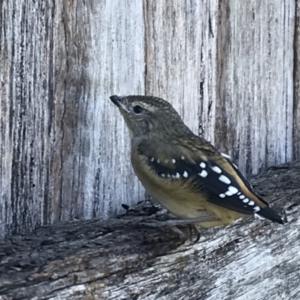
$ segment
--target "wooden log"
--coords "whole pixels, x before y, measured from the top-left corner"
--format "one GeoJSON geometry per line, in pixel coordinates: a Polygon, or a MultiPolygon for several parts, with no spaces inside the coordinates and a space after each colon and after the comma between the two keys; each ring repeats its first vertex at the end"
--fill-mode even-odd
{"type": "Polygon", "coordinates": [[[298,299],[300,295],[299,225],[300,205],[299,193],[300,161],[272,168],[253,179],[251,184],[277,209],[285,207],[289,224],[281,225],[250,218],[240,220],[228,227],[202,230],[202,234],[199,242],[183,241],[169,229],[155,229],[146,227],[140,222],[154,218],[160,219],[166,216],[163,211],[157,209],[149,203],[141,203],[119,218],[106,221],[95,220],[61,223],[41,228],[28,235],[17,235],[0,243],[0,299],[146,299],[291,299],[298,299]]]}

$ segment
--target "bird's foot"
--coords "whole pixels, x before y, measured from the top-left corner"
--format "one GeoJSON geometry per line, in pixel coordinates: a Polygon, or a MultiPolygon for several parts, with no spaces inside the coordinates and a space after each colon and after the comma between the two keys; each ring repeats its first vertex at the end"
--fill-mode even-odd
{"type": "Polygon", "coordinates": [[[194,243],[198,242],[200,238],[200,232],[198,228],[195,224],[195,223],[202,222],[207,222],[214,221],[215,219],[209,216],[204,216],[206,217],[202,217],[190,219],[175,219],[163,221],[159,221],[154,219],[153,220],[145,221],[141,222],[141,226],[142,225],[154,228],[159,228],[168,227],[182,238],[185,239],[187,238],[187,234],[185,234],[182,230],[177,227],[180,226],[188,225],[189,231],[188,236],[191,240],[196,234],[196,240],[195,238],[194,243]]]}

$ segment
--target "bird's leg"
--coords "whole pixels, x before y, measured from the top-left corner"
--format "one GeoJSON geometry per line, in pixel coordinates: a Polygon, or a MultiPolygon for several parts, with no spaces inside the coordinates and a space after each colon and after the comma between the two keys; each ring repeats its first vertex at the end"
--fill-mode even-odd
{"type": "Polygon", "coordinates": [[[179,235],[181,239],[182,238],[184,240],[186,240],[186,234],[181,230],[177,227],[175,226],[170,226],[169,228],[175,233],[179,235]]]}
{"type": "Polygon", "coordinates": [[[188,224],[188,226],[190,230],[190,236],[193,237],[195,233],[196,237],[196,238],[194,242],[195,243],[197,243],[200,239],[200,232],[198,227],[194,224],[188,224]]]}
{"type": "Polygon", "coordinates": [[[162,221],[154,220],[143,222],[141,224],[146,226],[155,228],[170,227],[174,232],[178,234],[182,237],[183,237],[187,236],[176,226],[188,225],[188,226],[190,230],[190,234],[192,237],[195,232],[197,236],[195,242],[198,242],[200,238],[200,234],[199,230],[195,224],[193,223],[209,222],[213,222],[217,220],[214,217],[210,216],[202,216],[197,218],[183,219],[178,219],[162,221]]]}

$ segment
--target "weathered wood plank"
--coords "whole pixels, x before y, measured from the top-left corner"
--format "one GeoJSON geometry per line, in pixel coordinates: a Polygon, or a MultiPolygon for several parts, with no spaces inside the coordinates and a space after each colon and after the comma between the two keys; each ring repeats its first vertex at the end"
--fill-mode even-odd
{"type": "Polygon", "coordinates": [[[294,32],[294,1],[255,1],[244,3],[235,0],[218,2],[214,1],[203,1],[199,2],[179,0],[170,4],[163,2],[156,3],[145,1],[146,19],[147,70],[146,77],[146,93],[162,96],[171,101],[194,132],[201,133],[223,151],[228,152],[237,160],[242,171],[248,173],[255,173],[271,164],[292,160],[292,142],[293,105],[291,100],[293,96],[293,50],[291,46],[294,32]]]}
{"type": "MultiPolygon", "coordinates": [[[[274,168],[254,179],[252,183],[259,192],[278,209],[284,205],[287,209],[289,223],[283,226],[266,221],[250,219],[241,220],[228,227],[203,230],[200,242],[193,244],[189,242],[184,243],[170,230],[151,229],[140,225],[140,220],[147,220],[145,206],[139,206],[121,218],[107,221],[92,220],[58,224],[42,228],[26,236],[15,236],[0,244],[0,299],[65,299],[195,299],[199,300],[232,299],[300,299],[299,225],[300,206],[299,191],[300,162],[274,168]]],[[[165,216],[159,211],[156,218],[165,216]]]]}
{"type": "Polygon", "coordinates": [[[209,139],[213,138],[214,108],[211,104],[215,99],[214,90],[216,72],[216,26],[218,11],[217,1],[192,1],[188,0],[164,1],[150,1],[144,0],[146,39],[146,63],[147,67],[146,76],[146,93],[164,98],[171,102],[181,115],[188,126],[196,133],[204,134],[209,139]]]}
{"type": "Polygon", "coordinates": [[[59,35],[64,39],[66,43],[57,42],[56,62],[58,74],[56,78],[64,78],[57,81],[55,98],[58,104],[55,108],[55,118],[56,130],[53,134],[56,141],[56,152],[51,163],[52,172],[51,177],[57,181],[53,185],[53,197],[50,203],[51,221],[66,220],[77,218],[106,217],[121,210],[121,203],[126,202],[130,204],[139,200],[143,194],[130,166],[129,155],[129,136],[122,119],[111,103],[108,97],[112,94],[144,94],[144,32],[142,3],[138,1],[119,1],[96,1],[92,2],[68,1],[59,9],[62,13],[62,23],[58,26],[59,35]]]}
{"type": "Polygon", "coordinates": [[[127,132],[122,120],[107,97],[114,93],[144,93],[144,35],[142,1],[34,1],[14,1],[6,0],[1,2],[1,27],[0,45],[1,86],[0,175],[0,236],[16,231],[21,232],[32,229],[39,225],[76,218],[105,217],[121,210],[121,202],[133,203],[140,199],[143,192],[133,174],[127,158],[129,146],[127,132]]]}
{"type": "Polygon", "coordinates": [[[0,80],[1,84],[0,95],[0,113],[1,117],[0,138],[0,236],[12,232],[32,229],[44,222],[45,205],[44,198],[47,193],[49,182],[48,164],[51,151],[51,141],[49,137],[49,130],[51,126],[51,108],[54,103],[53,94],[53,41],[48,37],[52,35],[54,6],[46,1],[6,1],[1,1],[0,10],[0,28],[1,32],[0,39],[0,80]]]}
{"type": "Polygon", "coordinates": [[[216,145],[226,152],[230,153],[234,159],[238,160],[240,169],[248,173],[256,173],[270,165],[292,160],[293,88],[293,51],[295,4],[294,0],[259,1],[243,1],[229,0],[221,3],[218,31],[218,80],[217,84],[218,94],[216,105],[215,136],[216,145]]]}

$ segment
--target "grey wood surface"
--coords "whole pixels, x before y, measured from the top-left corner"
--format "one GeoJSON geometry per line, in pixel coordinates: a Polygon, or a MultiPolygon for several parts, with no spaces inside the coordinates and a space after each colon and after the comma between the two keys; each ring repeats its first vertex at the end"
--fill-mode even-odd
{"type": "Polygon", "coordinates": [[[181,300],[214,300],[218,299],[229,300],[237,299],[242,300],[280,300],[285,299],[296,300],[300,298],[299,221],[300,209],[299,186],[300,162],[274,168],[252,180],[253,185],[276,210],[285,206],[288,224],[282,225],[252,218],[242,219],[230,226],[201,230],[201,237],[199,243],[185,242],[169,229],[150,228],[142,225],[142,221],[165,218],[163,211],[156,211],[150,203],[144,203],[128,210],[127,214],[107,221],[92,220],[59,223],[35,230],[32,234],[18,235],[0,243],[0,300],[15,299],[92,299],[181,300]]]}
{"type": "Polygon", "coordinates": [[[188,0],[164,1],[114,0],[88,1],[70,0],[58,1],[2,0],[0,4],[0,197],[0,236],[29,231],[43,224],[74,219],[106,218],[122,211],[121,203],[133,204],[145,197],[143,189],[136,179],[130,166],[128,134],[123,120],[107,98],[112,94],[150,94],[166,98],[172,103],[195,133],[203,135],[223,151],[230,153],[244,173],[255,173],[269,166],[300,158],[299,41],[299,1],[287,0],[241,2],[237,0],[217,1],[194,1],[188,0]]]}
{"type": "Polygon", "coordinates": [[[216,107],[215,136],[216,144],[235,159],[239,159],[239,167],[247,173],[257,173],[268,165],[281,163],[292,159],[293,141],[292,137],[293,129],[293,86],[294,50],[292,46],[295,32],[295,1],[239,1],[231,0],[226,2],[220,11],[221,15],[219,26],[218,64],[217,62],[219,80],[217,84],[218,94],[216,107]]]}

